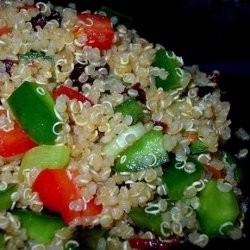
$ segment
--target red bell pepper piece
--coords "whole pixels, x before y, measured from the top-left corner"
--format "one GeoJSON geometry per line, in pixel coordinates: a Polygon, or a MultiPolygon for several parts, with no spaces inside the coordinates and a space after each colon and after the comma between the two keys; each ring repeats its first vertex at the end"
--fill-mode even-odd
{"type": "MultiPolygon", "coordinates": [[[[4,157],[9,157],[24,153],[30,149],[38,145],[30,139],[30,138],[19,125],[15,122],[14,123],[14,129],[7,131],[0,129],[0,155],[4,157]]],[[[4,112],[0,112],[0,116],[4,114],[4,112]]]]}
{"type": "Polygon", "coordinates": [[[205,165],[205,169],[208,170],[206,171],[212,174],[212,178],[216,179],[220,179],[225,177],[225,175],[222,171],[215,168],[211,166],[207,165],[205,165]]]}
{"type": "Polygon", "coordinates": [[[94,203],[94,199],[90,201],[86,204],[86,209],[84,210],[85,205],[78,187],[70,177],[65,169],[44,169],[38,176],[33,184],[32,189],[33,191],[38,192],[39,196],[45,207],[53,211],[60,213],[65,223],[69,224],[71,222],[75,219],[85,216],[94,216],[100,214],[102,210],[102,205],[97,205],[94,203]],[[70,209],[70,203],[75,201],[79,201],[83,203],[83,208],[78,211],[70,209]]]}
{"type": "Polygon", "coordinates": [[[65,95],[69,97],[69,99],[73,100],[74,99],[78,99],[76,100],[83,102],[81,103],[89,102],[90,104],[90,106],[92,106],[94,105],[93,102],[82,94],[75,90],[68,87],[64,85],[60,85],[60,87],[54,91],[53,96],[54,99],[56,100],[58,96],[63,95],[65,95]]]}
{"type": "Polygon", "coordinates": [[[11,28],[4,26],[5,27],[1,27],[0,30],[0,36],[3,36],[1,35],[9,33],[13,30],[11,28]]]}
{"type": "Polygon", "coordinates": [[[84,13],[78,15],[79,19],[85,23],[81,24],[75,31],[75,37],[79,37],[84,34],[88,35],[87,36],[87,40],[86,45],[87,45],[101,49],[106,50],[111,48],[114,35],[114,31],[112,27],[112,23],[109,17],[98,14],[84,13]]]}
{"type": "Polygon", "coordinates": [[[194,141],[198,138],[196,134],[188,134],[187,137],[192,143],[194,141]]]}

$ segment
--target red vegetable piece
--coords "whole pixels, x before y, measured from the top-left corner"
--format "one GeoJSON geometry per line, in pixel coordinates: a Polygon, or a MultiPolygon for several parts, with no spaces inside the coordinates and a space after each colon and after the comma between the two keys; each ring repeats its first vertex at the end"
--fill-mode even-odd
{"type": "MultiPolygon", "coordinates": [[[[40,198],[43,203],[44,206],[50,210],[57,212],[59,212],[61,208],[62,198],[59,194],[61,192],[60,188],[60,184],[57,183],[57,181],[54,176],[56,173],[59,174],[59,172],[51,169],[46,169],[40,173],[33,184],[32,189],[33,191],[38,192],[40,198]]],[[[66,177],[66,181],[68,179],[67,175],[66,177]]],[[[66,185],[69,182],[67,181],[66,185]]]]}
{"type": "Polygon", "coordinates": [[[95,216],[101,213],[103,208],[103,207],[104,206],[95,204],[95,197],[87,203],[87,207],[86,210],[83,211],[83,216],[95,216]]]}
{"type": "Polygon", "coordinates": [[[5,27],[1,27],[0,30],[0,36],[3,36],[1,35],[9,33],[13,30],[11,28],[4,26],[5,27]]]}
{"type": "Polygon", "coordinates": [[[82,94],[75,90],[68,87],[64,85],[60,85],[60,87],[54,91],[53,95],[54,99],[58,99],[56,98],[61,95],[65,95],[69,97],[69,99],[78,99],[76,100],[83,102],[81,103],[89,102],[90,104],[90,106],[92,106],[94,105],[93,102],[82,94]]]}
{"type": "Polygon", "coordinates": [[[71,180],[65,169],[44,169],[38,176],[33,184],[32,191],[38,192],[39,196],[45,207],[53,211],[61,213],[65,223],[70,223],[74,219],[82,216],[82,211],[70,210],[70,203],[74,201],[81,200],[82,198],[79,190],[75,183],[71,180]]]}
{"type": "Polygon", "coordinates": [[[192,143],[194,141],[198,138],[196,134],[188,134],[187,137],[192,143]]]}
{"type": "Polygon", "coordinates": [[[224,178],[225,176],[225,175],[222,171],[215,168],[211,166],[207,165],[205,165],[205,167],[207,171],[208,172],[212,174],[212,178],[217,179],[224,178]]]}
{"type": "MultiPolygon", "coordinates": [[[[9,157],[24,153],[30,149],[38,145],[30,139],[30,138],[19,125],[15,122],[14,123],[14,129],[9,131],[6,131],[2,129],[0,129],[0,155],[4,157],[9,157]]],[[[2,113],[4,112],[0,112],[0,117],[2,113]]]]}
{"type": "Polygon", "coordinates": [[[94,216],[100,214],[102,210],[102,205],[95,205],[95,198],[90,201],[85,205],[78,187],[70,177],[65,169],[44,169],[38,176],[33,184],[32,189],[34,192],[38,192],[39,196],[45,207],[53,211],[60,213],[65,223],[69,224],[71,222],[75,219],[86,216],[94,216]],[[74,210],[70,209],[70,204],[75,201],[82,202],[82,209],[80,205],[79,210],[74,210]]]}
{"type": "Polygon", "coordinates": [[[96,47],[102,50],[106,50],[111,48],[114,35],[114,30],[113,30],[111,21],[109,17],[98,14],[84,13],[78,15],[79,19],[85,23],[81,24],[77,30],[75,32],[75,36],[78,37],[84,34],[88,35],[87,36],[87,40],[86,45],[93,46],[91,47],[96,47]]]}

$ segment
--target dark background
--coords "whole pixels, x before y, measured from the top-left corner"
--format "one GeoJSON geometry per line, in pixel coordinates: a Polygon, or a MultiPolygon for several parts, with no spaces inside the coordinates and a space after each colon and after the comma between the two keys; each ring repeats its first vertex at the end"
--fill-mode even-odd
{"type": "MultiPolygon", "coordinates": [[[[107,6],[122,13],[133,17],[134,21],[132,27],[136,29],[141,36],[154,43],[160,43],[170,50],[174,50],[176,54],[182,56],[186,65],[198,64],[203,71],[210,72],[214,69],[220,70],[222,75],[220,86],[225,92],[222,98],[231,102],[231,108],[230,117],[233,122],[231,127],[233,132],[240,127],[245,128],[250,134],[249,103],[250,97],[249,93],[250,77],[250,1],[232,0],[157,0],[146,1],[126,0],[83,0],[81,1],[70,1],[75,2],[79,11],[90,9],[94,11],[99,9],[103,5],[107,6]]],[[[246,238],[238,241],[224,240],[211,240],[209,244],[205,249],[238,250],[250,249],[249,231],[249,213],[247,217],[245,230],[246,238]]],[[[249,192],[250,188],[250,168],[249,159],[245,159],[242,163],[242,168],[245,175],[244,181],[241,185],[244,193],[244,200],[248,203],[249,192]]],[[[238,140],[234,136],[227,146],[232,153],[237,153],[240,148],[247,147],[250,149],[249,144],[238,140]]],[[[52,0],[53,3],[66,6],[69,1],[60,1],[52,0]]],[[[190,245],[183,247],[183,249],[201,249],[190,245]]]]}

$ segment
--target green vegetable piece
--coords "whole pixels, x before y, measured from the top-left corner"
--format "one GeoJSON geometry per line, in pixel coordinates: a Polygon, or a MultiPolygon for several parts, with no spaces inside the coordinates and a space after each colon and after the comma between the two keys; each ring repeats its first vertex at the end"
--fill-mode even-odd
{"type": "Polygon", "coordinates": [[[33,168],[34,167],[38,167],[43,170],[47,168],[56,169],[64,168],[67,164],[69,162],[70,154],[70,148],[64,145],[42,145],[33,148],[26,152],[23,158],[22,159],[21,165],[19,171],[19,178],[22,179],[24,170],[33,168]]]}
{"type": "Polygon", "coordinates": [[[155,215],[146,213],[143,208],[132,208],[129,214],[129,216],[133,221],[140,229],[145,230],[143,229],[149,230],[158,235],[162,235],[161,231],[162,215],[163,214],[159,213],[155,215]]]}
{"type": "Polygon", "coordinates": [[[27,62],[28,62],[35,59],[41,59],[50,61],[54,61],[53,60],[52,56],[46,55],[46,54],[42,52],[41,52],[32,51],[28,52],[20,56],[20,60],[21,59],[27,62]]]}
{"type": "Polygon", "coordinates": [[[231,154],[227,152],[224,152],[223,155],[223,161],[227,163],[229,167],[234,167],[233,173],[234,171],[234,177],[237,182],[238,183],[242,181],[244,177],[243,173],[238,161],[235,156],[234,156],[231,154]]]}
{"type": "Polygon", "coordinates": [[[114,111],[122,113],[124,116],[128,115],[132,116],[133,121],[132,124],[133,125],[137,123],[138,122],[143,120],[144,116],[143,110],[141,106],[136,100],[135,98],[130,98],[120,104],[115,107],[114,106],[114,111]]]}
{"type": "Polygon", "coordinates": [[[212,179],[207,182],[205,187],[202,191],[199,196],[200,200],[200,206],[198,209],[198,218],[202,232],[206,234],[210,237],[214,237],[218,236],[223,235],[231,228],[238,216],[240,212],[235,194],[234,195],[233,191],[227,192],[223,192],[218,189],[217,184],[217,180],[212,179]]]}
{"type": "Polygon", "coordinates": [[[234,179],[235,179],[237,183],[239,183],[243,180],[244,176],[242,169],[240,167],[236,167],[234,170],[234,179]]]}
{"type": "Polygon", "coordinates": [[[181,199],[183,197],[183,193],[187,187],[191,185],[192,183],[201,179],[202,179],[205,173],[203,165],[196,160],[196,159],[192,157],[188,157],[187,162],[192,162],[195,166],[195,171],[192,173],[188,173],[182,168],[183,169],[178,169],[174,166],[178,166],[182,163],[175,160],[175,159],[171,160],[171,162],[170,166],[164,169],[164,174],[162,177],[163,182],[166,184],[168,191],[168,195],[171,199],[176,201],[181,199]]]}
{"type": "Polygon", "coordinates": [[[7,100],[10,108],[17,120],[26,132],[36,143],[41,144],[54,144],[57,135],[61,128],[60,123],[55,113],[54,108],[54,102],[46,86],[36,83],[32,83],[25,81],[19,88],[15,90],[12,94],[7,100]]]}
{"type": "Polygon", "coordinates": [[[5,210],[5,211],[9,209],[9,207],[10,209],[13,202],[11,198],[11,195],[15,192],[17,191],[17,184],[9,184],[7,188],[5,190],[1,191],[0,192],[0,208],[1,210],[5,210]]]}
{"type": "Polygon", "coordinates": [[[104,12],[108,15],[107,16],[111,18],[112,22],[114,21],[112,20],[115,16],[118,20],[116,21],[118,21],[117,24],[122,24],[129,28],[133,22],[133,18],[130,16],[124,15],[126,14],[121,13],[109,8],[110,7],[104,6],[103,5],[100,9],[100,12],[104,12]]]}
{"type": "Polygon", "coordinates": [[[206,150],[207,152],[208,146],[203,143],[200,139],[197,139],[193,141],[191,145],[190,150],[191,154],[199,154],[205,152],[206,150]]]}
{"type": "Polygon", "coordinates": [[[138,124],[128,127],[128,129],[127,129],[119,134],[119,135],[110,142],[104,146],[104,150],[103,148],[105,154],[110,157],[115,157],[132,144],[136,141],[140,139],[146,132],[146,130],[142,123],[139,122],[138,124]],[[129,137],[129,141],[127,140],[129,137]]]}
{"type": "Polygon", "coordinates": [[[89,250],[96,250],[97,248],[98,243],[101,238],[106,238],[107,231],[105,229],[93,228],[92,229],[80,230],[79,229],[73,237],[73,239],[79,242],[80,246],[77,248],[72,248],[68,249],[68,248],[65,250],[81,249],[85,248],[89,250]]]}
{"type": "Polygon", "coordinates": [[[21,226],[27,230],[28,237],[33,240],[34,240],[39,243],[45,244],[51,242],[55,235],[56,231],[60,229],[65,226],[65,225],[62,219],[58,217],[54,217],[42,214],[29,211],[25,210],[15,210],[17,211],[12,211],[12,214],[17,216],[21,222],[21,226]]]}
{"type": "Polygon", "coordinates": [[[0,234],[0,250],[4,250],[5,249],[4,236],[1,232],[0,234]]]}
{"type": "Polygon", "coordinates": [[[168,75],[166,79],[165,80],[161,79],[158,75],[155,79],[155,83],[157,88],[163,88],[164,91],[169,91],[177,88],[182,87],[182,80],[184,73],[182,69],[180,68],[183,64],[183,61],[181,57],[176,56],[174,52],[170,51],[166,51],[165,49],[161,48],[156,52],[155,59],[153,65],[161,69],[165,69],[168,73],[168,75]]]}
{"type": "Polygon", "coordinates": [[[116,172],[133,172],[138,171],[144,169],[156,167],[168,161],[168,155],[166,151],[163,146],[163,134],[161,130],[152,129],[148,132],[140,139],[130,146],[125,150],[116,158],[115,163],[113,170],[116,172]]]}

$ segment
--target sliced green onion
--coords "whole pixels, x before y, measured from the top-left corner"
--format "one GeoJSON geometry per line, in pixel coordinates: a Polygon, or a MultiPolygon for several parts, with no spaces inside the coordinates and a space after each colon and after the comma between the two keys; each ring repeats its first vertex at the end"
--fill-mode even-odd
{"type": "Polygon", "coordinates": [[[130,127],[128,127],[128,129],[124,131],[120,134],[113,140],[111,142],[104,146],[104,150],[103,148],[105,154],[110,157],[115,157],[129,146],[142,137],[146,132],[146,131],[142,123],[137,123],[137,124],[130,127]]]}
{"type": "Polygon", "coordinates": [[[30,169],[34,167],[38,167],[42,170],[46,168],[50,168],[55,169],[64,168],[67,164],[69,160],[70,154],[70,150],[67,146],[61,145],[40,145],[42,146],[35,147],[25,153],[24,157],[22,159],[21,165],[19,171],[19,177],[22,179],[25,172],[25,170],[30,169]]]}

